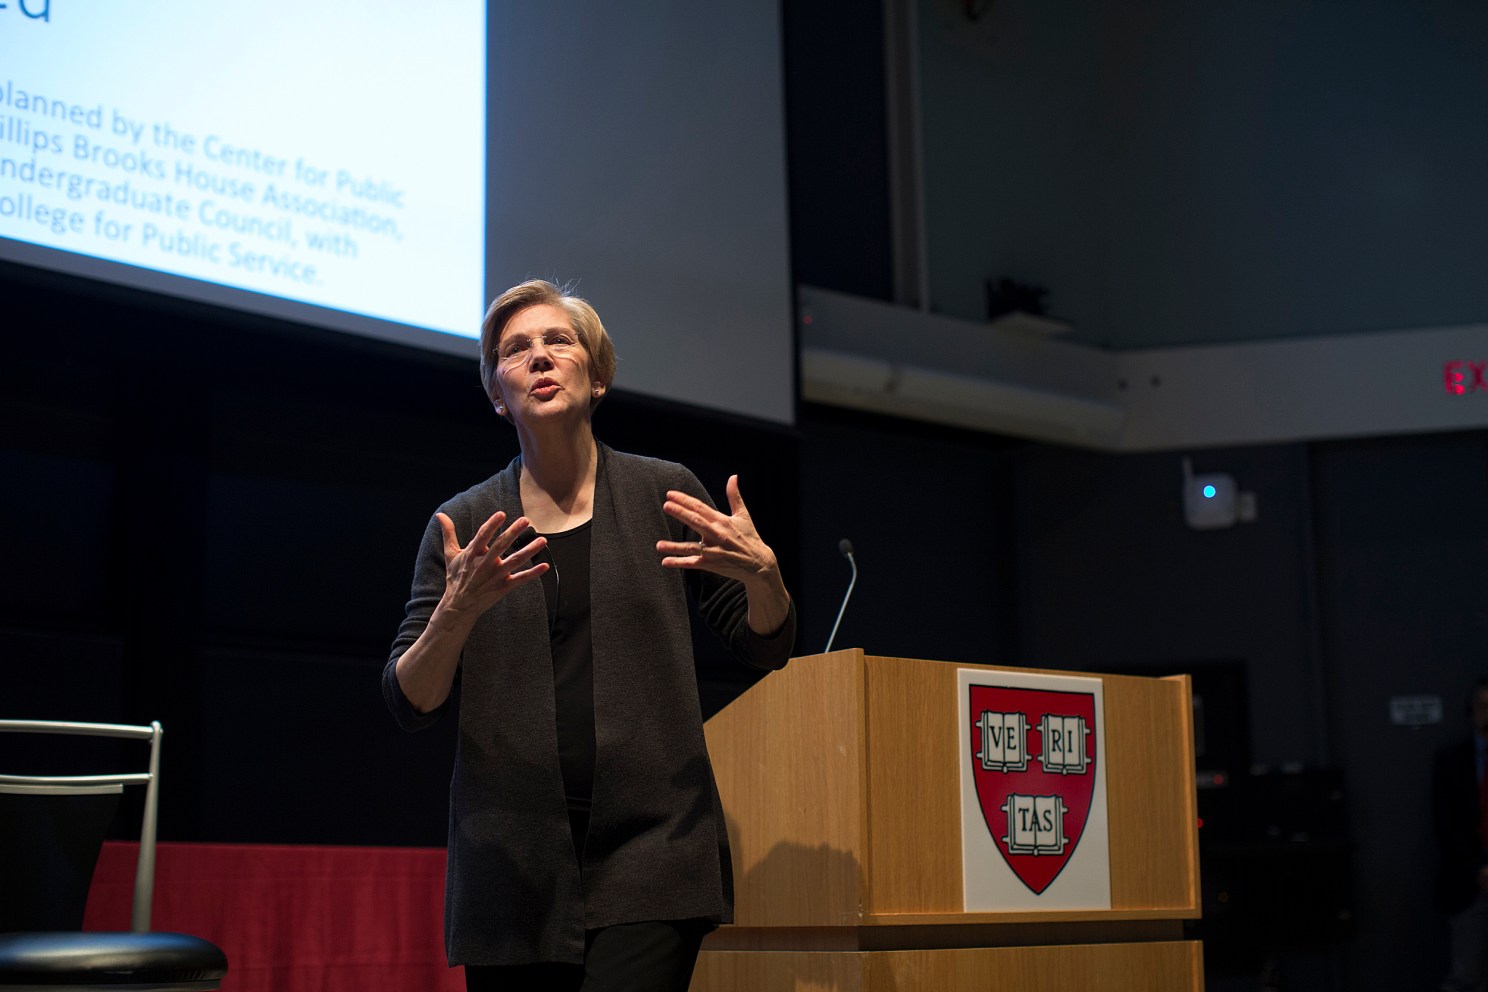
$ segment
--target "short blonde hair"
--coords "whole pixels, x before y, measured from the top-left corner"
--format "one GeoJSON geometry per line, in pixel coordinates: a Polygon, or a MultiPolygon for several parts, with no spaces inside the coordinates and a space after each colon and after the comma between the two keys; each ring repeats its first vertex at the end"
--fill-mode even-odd
{"type": "MultiPolygon", "coordinates": [[[[536,279],[524,282],[505,291],[490,304],[481,326],[480,351],[480,375],[488,397],[492,395],[498,364],[497,349],[503,329],[517,314],[533,306],[546,305],[556,306],[565,312],[573,329],[590,357],[590,374],[601,383],[606,394],[614,379],[617,362],[613,344],[596,311],[588,302],[545,280],[536,279]]],[[[603,397],[591,398],[590,407],[591,413],[603,397]]]]}

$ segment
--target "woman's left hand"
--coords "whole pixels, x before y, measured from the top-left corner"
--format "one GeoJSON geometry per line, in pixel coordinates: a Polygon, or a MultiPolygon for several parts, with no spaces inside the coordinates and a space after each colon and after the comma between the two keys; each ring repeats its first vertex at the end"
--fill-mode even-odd
{"type": "Polygon", "coordinates": [[[748,586],[757,586],[763,582],[778,581],[778,562],[772,549],[760,538],[739,490],[738,476],[729,477],[726,488],[732,514],[725,514],[699,499],[680,491],[668,491],[663,511],[681,521],[701,536],[701,540],[689,542],[658,541],[655,549],[664,556],[660,564],[672,568],[701,569],[741,581],[748,586]]]}
{"type": "Polygon", "coordinates": [[[701,539],[690,542],[659,541],[656,546],[663,567],[705,570],[740,581],[745,588],[748,604],[748,626],[759,636],[770,636],[781,630],[789,616],[790,598],[782,579],[774,552],[760,537],[739,491],[738,478],[735,474],[729,478],[726,488],[732,514],[725,514],[701,500],[680,491],[669,491],[662,510],[690,527],[701,539]]]}

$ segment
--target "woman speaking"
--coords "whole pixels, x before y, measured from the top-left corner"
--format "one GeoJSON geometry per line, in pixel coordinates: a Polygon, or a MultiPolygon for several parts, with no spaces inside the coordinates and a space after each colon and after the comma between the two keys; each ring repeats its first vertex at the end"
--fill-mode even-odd
{"type": "Polygon", "coordinates": [[[555,989],[687,989],[702,936],[732,915],[732,878],[725,824],[704,742],[693,661],[687,598],[741,662],[771,670],[787,663],[795,635],[795,614],[774,553],[756,532],[734,476],[727,483],[730,513],[717,511],[697,479],[680,465],[611,450],[594,439],[590,417],[614,380],[614,348],[593,307],[547,282],[530,280],[496,298],[481,325],[481,376],[496,411],[515,425],[521,453],[499,474],[444,503],[426,530],[416,565],[411,598],[382,681],[387,702],[402,728],[422,729],[457,707],[459,730],[451,787],[445,930],[450,964],[465,964],[468,989],[494,989],[533,979],[555,989]]]}

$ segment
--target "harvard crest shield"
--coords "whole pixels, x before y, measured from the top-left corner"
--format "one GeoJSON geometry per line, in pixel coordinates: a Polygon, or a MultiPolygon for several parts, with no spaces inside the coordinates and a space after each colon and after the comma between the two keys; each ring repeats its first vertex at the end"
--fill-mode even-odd
{"type": "Polygon", "coordinates": [[[1041,896],[1060,876],[1078,848],[1090,821],[1100,765],[1097,698],[1093,692],[983,684],[968,680],[962,687],[966,695],[964,739],[983,822],[1004,862],[1033,895],[1041,896]]]}

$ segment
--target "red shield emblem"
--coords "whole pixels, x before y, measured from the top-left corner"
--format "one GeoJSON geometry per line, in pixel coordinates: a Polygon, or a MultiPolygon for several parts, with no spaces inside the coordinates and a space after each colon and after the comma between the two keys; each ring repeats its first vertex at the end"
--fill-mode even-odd
{"type": "Polygon", "coordinates": [[[975,787],[984,820],[999,852],[1017,877],[1035,894],[1042,894],[1065,867],[1079,842],[1090,815],[1096,774],[1095,696],[1088,693],[971,685],[969,743],[975,787]]]}

